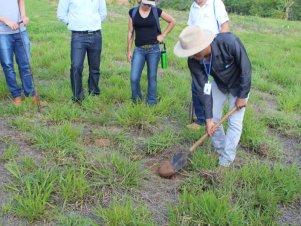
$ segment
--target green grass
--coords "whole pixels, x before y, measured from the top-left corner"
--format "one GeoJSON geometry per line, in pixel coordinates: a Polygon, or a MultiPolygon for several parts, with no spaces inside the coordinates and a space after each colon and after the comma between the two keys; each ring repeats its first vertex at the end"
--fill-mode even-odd
{"type": "Polygon", "coordinates": [[[4,150],[0,159],[3,161],[7,161],[15,158],[17,154],[19,151],[19,147],[15,145],[8,145],[4,150]]]}
{"type": "Polygon", "coordinates": [[[71,123],[66,122],[60,125],[59,125],[53,129],[45,128],[37,128],[32,131],[33,137],[33,146],[37,148],[48,152],[55,157],[58,161],[62,161],[66,157],[71,156],[76,157],[78,153],[82,150],[76,143],[80,134],[80,131],[72,126],[71,123]]]}
{"type": "Polygon", "coordinates": [[[59,226],[97,226],[97,224],[92,220],[90,218],[84,217],[78,214],[71,212],[73,213],[68,214],[67,216],[63,215],[59,217],[59,226]]]}
{"type": "Polygon", "coordinates": [[[87,171],[82,165],[78,170],[77,167],[72,167],[72,166],[62,170],[59,175],[59,179],[57,189],[59,197],[61,197],[64,201],[64,203],[69,202],[83,202],[85,197],[89,196],[92,192],[91,184],[87,178],[87,171]]]}
{"type": "Polygon", "coordinates": [[[174,132],[173,130],[169,129],[168,130],[160,132],[159,132],[148,138],[144,141],[145,152],[148,154],[156,154],[162,152],[168,148],[171,147],[179,142],[179,135],[174,132]]]}
{"type": "Polygon", "coordinates": [[[133,225],[133,226],[144,225],[154,225],[151,219],[151,216],[149,211],[148,211],[146,206],[142,204],[141,203],[137,205],[132,199],[127,196],[125,196],[120,200],[114,199],[111,204],[109,208],[104,208],[100,207],[96,208],[96,210],[95,214],[99,217],[100,217],[104,225],[124,225],[128,226],[133,225]]]}
{"type": "Polygon", "coordinates": [[[277,207],[279,203],[287,203],[296,200],[300,197],[300,192],[301,187],[300,183],[294,183],[301,180],[301,170],[296,166],[282,166],[278,164],[271,166],[258,161],[246,165],[239,170],[231,170],[224,172],[222,177],[219,172],[217,177],[212,171],[207,171],[213,175],[211,179],[203,179],[198,175],[194,174],[189,177],[182,186],[181,190],[180,201],[176,207],[170,206],[170,218],[173,225],[178,225],[178,221],[186,225],[208,224],[217,225],[244,225],[247,223],[251,225],[273,225],[279,218],[280,212],[277,207]]]}
{"type": "Polygon", "coordinates": [[[24,217],[31,221],[41,219],[45,215],[47,208],[51,206],[50,203],[50,198],[51,194],[54,190],[55,182],[55,178],[54,171],[50,169],[43,169],[41,168],[34,172],[29,174],[23,175],[21,169],[15,161],[6,165],[6,169],[13,175],[15,180],[9,187],[16,192],[13,199],[11,211],[20,217],[24,217]]]}
{"type": "Polygon", "coordinates": [[[139,168],[140,164],[139,162],[135,162],[123,156],[116,152],[106,154],[101,154],[97,156],[94,156],[94,160],[89,167],[92,175],[93,180],[96,186],[109,186],[113,188],[120,189],[120,188],[127,189],[138,186],[142,182],[144,175],[146,171],[139,168]]]}
{"type": "MultiPolygon", "coordinates": [[[[250,97],[246,110],[238,155],[243,162],[241,168],[232,168],[223,174],[216,169],[218,160],[212,152],[210,138],[196,150],[182,175],[171,181],[164,181],[153,175],[153,166],[176,151],[186,151],[206,130],[195,132],[187,129],[189,104],[191,100],[191,80],[187,65],[187,59],[177,58],[173,53],[173,48],[181,31],[186,25],[188,13],[163,8],[177,19],[177,25],[167,38],[168,69],[158,71],[158,105],[150,107],[145,104],[147,89],[146,69],[142,72],[141,85],[144,100],[134,106],[131,101],[130,84],[130,65],[126,60],[126,41],[128,13],[128,6],[108,5],[108,17],[103,26],[103,44],[101,64],[100,96],[87,96],[88,64],[84,64],[83,82],[86,98],[81,105],[72,103],[69,73],[70,67],[70,32],[55,17],[58,0],[44,0],[38,1],[28,0],[25,7],[32,23],[27,27],[31,41],[31,65],[41,99],[47,101],[48,105],[40,114],[28,98],[20,108],[14,107],[6,85],[2,70],[0,70],[0,120],[8,131],[0,140],[1,162],[11,175],[10,182],[4,185],[10,197],[2,206],[2,217],[13,217],[24,221],[24,225],[34,225],[42,222],[51,225],[162,225],[278,225],[281,214],[279,205],[294,205],[294,201],[300,196],[300,170],[295,166],[286,165],[280,161],[286,154],[277,136],[282,136],[296,142],[301,139],[300,108],[301,98],[300,39],[300,23],[274,19],[230,15],[232,31],[239,36],[245,46],[252,64],[253,73],[250,97]],[[168,207],[156,196],[160,189],[160,198],[169,198],[171,193],[175,195],[168,214],[162,209],[168,207]],[[98,147],[94,144],[96,139],[110,139],[110,145],[98,147]],[[175,182],[175,190],[168,189],[175,182]],[[92,142],[85,143],[86,138],[92,142]],[[150,186],[144,190],[146,184],[150,186]]],[[[163,30],[167,24],[162,23],[163,30]]]]}

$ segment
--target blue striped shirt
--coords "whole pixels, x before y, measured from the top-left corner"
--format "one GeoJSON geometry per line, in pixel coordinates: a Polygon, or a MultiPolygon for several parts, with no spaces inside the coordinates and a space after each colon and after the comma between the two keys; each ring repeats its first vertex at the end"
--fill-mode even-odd
{"type": "Polygon", "coordinates": [[[101,24],[105,19],[107,15],[106,0],[60,0],[57,11],[57,18],[64,23],[68,25],[68,29],[72,31],[95,31],[101,29],[101,24]]]}

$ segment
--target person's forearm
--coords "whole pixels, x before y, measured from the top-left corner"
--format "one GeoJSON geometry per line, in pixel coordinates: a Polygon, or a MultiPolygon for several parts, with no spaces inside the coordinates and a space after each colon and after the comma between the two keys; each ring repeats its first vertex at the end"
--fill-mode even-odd
{"type": "Polygon", "coordinates": [[[165,38],[172,30],[176,24],[176,22],[177,21],[173,20],[169,23],[168,24],[168,25],[164,32],[162,34],[165,38]]]}
{"type": "Polygon", "coordinates": [[[2,16],[0,16],[0,21],[4,23],[6,23],[6,18],[2,16]]]}
{"type": "Polygon", "coordinates": [[[21,18],[25,18],[26,17],[26,13],[24,0],[20,0],[18,1],[19,7],[21,18]]]}
{"type": "Polygon", "coordinates": [[[128,52],[131,51],[132,47],[133,40],[133,36],[132,32],[129,32],[128,35],[128,41],[127,50],[128,52]]]}

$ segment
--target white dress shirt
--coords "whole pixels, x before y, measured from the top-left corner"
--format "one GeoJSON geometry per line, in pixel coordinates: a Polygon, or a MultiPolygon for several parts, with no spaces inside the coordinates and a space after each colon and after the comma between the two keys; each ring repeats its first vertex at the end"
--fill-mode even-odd
{"type": "Polygon", "coordinates": [[[104,21],[107,15],[106,0],[59,0],[57,12],[57,18],[64,23],[68,25],[68,29],[72,31],[95,31],[101,29],[101,22],[104,21]]]}
{"type": "Polygon", "coordinates": [[[188,25],[200,27],[201,29],[208,30],[216,34],[220,33],[220,29],[221,25],[227,21],[229,21],[229,18],[223,2],[220,0],[207,0],[207,1],[201,8],[195,1],[191,6],[189,14],[188,25]],[[214,13],[214,8],[215,10],[215,16],[214,13]]]}

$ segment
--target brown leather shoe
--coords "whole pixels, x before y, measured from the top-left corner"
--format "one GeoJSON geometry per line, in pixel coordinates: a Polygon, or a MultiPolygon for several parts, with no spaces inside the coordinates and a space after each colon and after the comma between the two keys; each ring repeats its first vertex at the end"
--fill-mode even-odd
{"type": "MultiPolygon", "coordinates": [[[[39,101],[39,106],[42,107],[46,107],[47,105],[47,103],[43,101],[39,101]]],[[[35,96],[32,98],[32,102],[36,104],[37,104],[38,100],[37,96],[35,96]]]]}
{"type": "Polygon", "coordinates": [[[22,104],[22,100],[21,96],[17,96],[19,97],[15,97],[13,100],[13,104],[17,107],[20,107],[22,104]]]}

